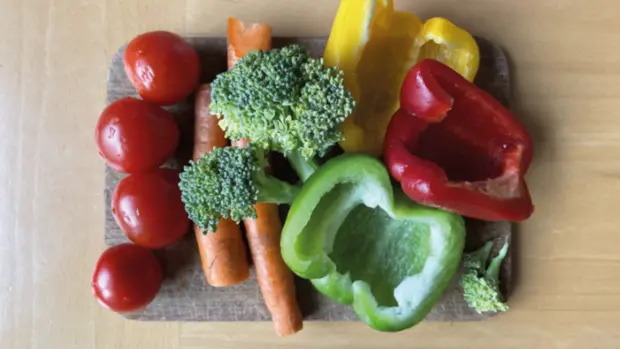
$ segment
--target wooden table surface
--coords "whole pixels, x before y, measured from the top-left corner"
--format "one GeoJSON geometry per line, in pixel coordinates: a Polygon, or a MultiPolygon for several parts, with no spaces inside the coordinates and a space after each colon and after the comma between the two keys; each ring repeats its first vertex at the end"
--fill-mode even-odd
{"type": "Polygon", "coordinates": [[[94,148],[93,131],[98,116],[103,108],[107,65],[118,47],[139,32],[161,28],[189,35],[223,35],[228,15],[272,23],[275,35],[327,35],[338,2],[334,0],[176,0],[130,1],[108,0],[2,0],[0,15],[0,348],[6,349],[229,348],[373,348],[384,347],[439,348],[620,348],[620,231],[618,227],[620,200],[620,33],[620,1],[567,1],[563,0],[481,1],[437,0],[399,1],[399,6],[418,13],[422,17],[445,16],[473,32],[501,43],[512,57],[516,106],[536,140],[535,161],[527,177],[537,209],[533,217],[520,227],[517,237],[517,287],[510,301],[511,311],[483,323],[424,323],[414,329],[396,334],[380,334],[357,323],[307,323],[302,333],[287,339],[276,338],[270,323],[144,323],[128,321],[101,308],[91,296],[90,279],[94,264],[103,247],[103,164],[94,148]]]}

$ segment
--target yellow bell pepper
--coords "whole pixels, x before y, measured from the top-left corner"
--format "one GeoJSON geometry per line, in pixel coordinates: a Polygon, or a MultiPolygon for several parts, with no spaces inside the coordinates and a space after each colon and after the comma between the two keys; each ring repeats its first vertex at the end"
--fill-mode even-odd
{"type": "Polygon", "coordinates": [[[414,49],[418,50],[417,59],[416,63],[424,59],[429,58],[443,62],[470,81],[473,82],[479,67],[479,49],[473,36],[446,19],[437,17],[427,20],[422,29],[416,38],[414,49]]]}
{"type": "Polygon", "coordinates": [[[339,143],[346,152],[364,152],[377,156],[381,154],[384,135],[391,117],[398,107],[398,98],[401,84],[408,70],[420,60],[430,58],[442,61],[472,82],[480,65],[478,47],[474,39],[470,34],[444,18],[432,18],[423,24],[415,14],[394,10],[393,0],[341,0],[324,53],[325,64],[329,66],[337,66],[344,71],[345,84],[352,93],[357,103],[356,108],[351,116],[346,119],[343,125],[344,140],[339,143]]]}

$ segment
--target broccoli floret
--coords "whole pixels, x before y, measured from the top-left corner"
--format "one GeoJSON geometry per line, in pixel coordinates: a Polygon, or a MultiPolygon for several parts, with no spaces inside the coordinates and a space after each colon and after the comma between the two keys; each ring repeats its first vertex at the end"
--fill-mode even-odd
{"type": "Polygon", "coordinates": [[[337,142],[344,138],[339,125],[352,113],[355,103],[351,94],[344,86],[343,72],[335,67],[325,67],[322,58],[311,58],[307,50],[298,45],[291,45],[283,48],[266,51],[253,51],[239,60],[231,70],[218,75],[212,84],[211,111],[220,118],[220,125],[226,133],[227,137],[233,140],[249,139],[261,149],[279,151],[288,157],[293,152],[298,152],[306,159],[311,159],[317,155],[323,155],[337,142]]]}
{"type": "Polygon", "coordinates": [[[464,254],[464,264],[465,270],[460,282],[464,292],[464,297],[469,306],[478,313],[489,312],[504,312],[510,308],[502,301],[501,293],[499,289],[499,276],[500,266],[507,253],[508,247],[508,242],[504,245],[495,258],[493,258],[487,267],[486,263],[489,257],[493,245],[493,241],[488,241],[483,247],[469,254],[464,254]]]}
{"type": "Polygon", "coordinates": [[[291,203],[299,191],[298,187],[291,185],[265,173],[266,160],[263,152],[251,145],[246,148],[231,147],[215,148],[196,162],[191,161],[180,175],[180,186],[183,202],[190,219],[199,226],[215,232],[220,219],[229,218],[237,222],[247,218],[256,218],[256,211],[254,206],[257,202],[282,203],[291,203]]]}

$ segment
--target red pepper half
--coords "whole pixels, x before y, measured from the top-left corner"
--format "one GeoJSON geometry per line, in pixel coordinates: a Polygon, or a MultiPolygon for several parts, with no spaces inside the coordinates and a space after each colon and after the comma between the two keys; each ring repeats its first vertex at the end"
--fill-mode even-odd
{"type": "Polygon", "coordinates": [[[533,212],[533,204],[525,181],[523,177],[529,166],[533,155],[532,139],[523,125],[509,110],[487,93],[462,77],[446,65],[434,60],[425,60],[412,67],[401,86],[400,107],[389,123],[384,143],[384,160],[392,176],[400,183],[405,193],[413,200],[426,205],[437,207],[469,217],[491,221],[507,220],[520,221],[527,219],[533,212]]]}

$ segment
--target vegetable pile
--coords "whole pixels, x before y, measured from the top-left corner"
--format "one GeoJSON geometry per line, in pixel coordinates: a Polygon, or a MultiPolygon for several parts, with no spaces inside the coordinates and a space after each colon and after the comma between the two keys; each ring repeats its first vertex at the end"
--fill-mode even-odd
{"type": "Polygon", "coordinates": [[[93,291],[102,304],[117,312],[137,311],[154,300],[163,280],[160,264],[151,251],[172,245],[188,231],[191,220],[207,283],[214,288],[237,285],[249,278],[249,265],[243,236],[244,232],[261,292],[279,337],[300,332],[304,323],[295,294],[294,275],[309,280],[317,291],[341,304],[350,305],[362,321],[379,331],[402,331],[423,320],[457,276],[467,304],[479,314],[508,311],[500,290],[499,271],[509,245],[504,244],[497,256],[491,257],[492,240],[475,252],[464,252],[466,232],[465,219],[524,221],[534,212],[524,177],[532,158],[532,139],[516,116],[473,82],[479,66],[479,51],[473,36],[442,17],[422,23],[414,14],[395,11],[392,1],[342,0],[323,57],[313,57],[300,45],[271,48],[271,26],[230,18],[228,22],[228,69],[206,84],[200,84],[200,60],[193,47],[171,32],[151,32],[138,36],[126,47],[125,70],[142,99],[128,97],[110,104],[101,115],[95,132],[99,152],[111,168],[128,174],[117,186],[111,205],[116,221],[132,243],[115,246],[104,252],[93,275],[93,291]],[[161,168],[179,144],[180,133],[174,116],[160,106],[179,102],[195,93],[195,129],[192,159],[179,172],[161,168]],[[268,162],[274,153],[280,153],[298,176],[295,181],[281,179],[268,162]],[[279,214],[278,205],[291,205],[283,223],[279,214]]]}

